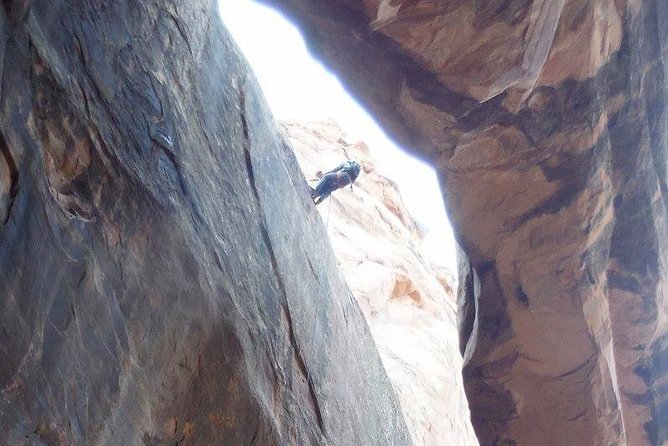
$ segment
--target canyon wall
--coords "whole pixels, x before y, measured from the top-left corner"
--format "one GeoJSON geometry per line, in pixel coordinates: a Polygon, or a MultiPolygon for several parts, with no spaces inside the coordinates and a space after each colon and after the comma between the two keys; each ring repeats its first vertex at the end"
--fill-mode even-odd
{"type": "Polygon", "coordinates": [[[668,4],[662,0],[511,0],[434,2],[425,0],[265,0],[299,25],[312,52],[331,68],[397,141],[437,167],[447,206],[462,253],[459,298],[460,333],[465,385],[477,434],[483,445],[662,445],[668,443],[668,306],[666,302],[668,253],[667,116],[668,4]]]}
{"type": "Polygon", "coordinates": [[[18,0],[0,4],[0,46],[2,83],[0,101],[0,444],[17,445],[409,445],[411,440],[365,319],[341,276],[325,230],[290,146],[279,134],[252,74],[221,24],[213,1],[67,1],[37,2],[18,0]]]}
{"type": "MultiPolygon", "coordinates": [[[[323,225],[288,143],[279,135],[251,74],[220,24],[214,3],[206,1],[57,1],[6,0],[0,7],[0,284],[0,435],[9,444],[411,444],[411,438],[394,392],[360,307],[341,277],[323,225]]],[[[436,166],[462,253],[458,307],[464,381],[475,431],[482,445],[661,445],[668,442],[667,231],[668,187],[666,182],[668,7],[663,0],[527,1],[271,0],[299,24],[315,53],[327,62],[397,140],[436,166]]],[[[409,285],[398,290],[399,300],[412,299],[409,285]]],[[[373,322],[374,335],[383,338],[382,323],[373,322]]],[[[375,308],[361,296],[364,312],[375,308]]]]}

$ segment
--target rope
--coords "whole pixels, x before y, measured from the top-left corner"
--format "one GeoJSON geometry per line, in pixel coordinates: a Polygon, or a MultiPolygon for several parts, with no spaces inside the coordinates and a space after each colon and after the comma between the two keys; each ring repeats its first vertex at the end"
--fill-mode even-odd
{"type": "Polygon", "coordinates": [[[333,198],[330,194],[329,201],[327,215],[326,227],[326,231],[328,232],[329,218],[330,217],[331,203],[333,199],[333,198]]]}

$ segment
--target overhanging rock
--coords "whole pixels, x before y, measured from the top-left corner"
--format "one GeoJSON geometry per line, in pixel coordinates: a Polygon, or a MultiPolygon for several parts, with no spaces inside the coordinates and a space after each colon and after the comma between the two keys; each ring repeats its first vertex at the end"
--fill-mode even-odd
{"type": "Polygon", "coordinates": [[[664,0],[612,1],[547,0],[523,1],[306,0],[266,0],[297,22],[314,53],[330,66],[398,141],[432,163],[438,170],[455,233],[468,259],[463,259],[461,317],[465,383],[477,434],[484,445],[602,445],[606,444],[661,445],[668,441],[668,374],[667,272],[668,258],[667,114],[668,6],[664,0]]]}

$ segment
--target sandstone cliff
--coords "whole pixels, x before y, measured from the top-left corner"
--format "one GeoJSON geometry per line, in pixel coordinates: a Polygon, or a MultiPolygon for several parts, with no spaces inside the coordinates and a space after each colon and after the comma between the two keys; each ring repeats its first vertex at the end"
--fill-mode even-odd
{"type": "Polygon", "coordinates": [[[2,82],[0,105],[0,443],[10,445],[409,445],[411,440],[364,317],[340,275],[325,230],[290,147],[280,137],[252,75],[220,23],[215,4],[209,1],[66,1],[36,2],[17,0],[0,3],[0,53],[2,82]]]}
{"type": "MultiPolygon", "coordinates": [[[[340,277],[320,218],[311,204],[297,163],[277,133],[255,84],[208,1],[57,1],[5,0],[0,6],[0,284],[0,435],[9,444],[212,444],[410,444],[409,434],[361,312],[340,277]],[[348,358],[367,357],[363,365],[348,358]]],[[[662,0],[413,1],[283,0],[274,2],[301,24],[314,50],[324,58],[395,137],[436,165],[463,254],[458,301],[465,384],[477,435],[483,445],[660,445],[668,442],[667,230],[668,186],[666,181],[668,41],[668,4],[662,0]]]]}
{"type": "Polygon", "coordinates": [[[668,3],[664,0],[536,0],[532,1],[324,0],[266,0],[290,16],[301,27],[313,52],[341,76],[342,80],[400,143],[427,158],[438,170],[455,233],[464,253],[460,279],[460,329],[466,387],[476,432],[484,445],[661,445],[668,442],[668,272],[668,185],[666,175],[667,153],[668,3]]]}
{"type": "MultiPolygon", "coordinates": [[[[478,444],[472,428],[461,375],[462,361],[458,348],[455,299],[451,279],[446,279],[448,272],[435,266],[421,252],[422,232],[405,207],[396,185],[377,171],[375,162],[364,142],[348,142],[334,122],[302,123],[290,122],[283,125],[306,177],[311,179],[316,171],[333,168],[348,157],[361,161],[363,171],[351,191],[347,188],[336,192],[326,201],[319,205],[321,216],[326,225],[341,271],[361,307],[366,318],[388,374],[399,396],[405,419],[416,446],[462,446],[478,444]]],[[[350,358],[362,362],[365,358],[350,358]]]]}

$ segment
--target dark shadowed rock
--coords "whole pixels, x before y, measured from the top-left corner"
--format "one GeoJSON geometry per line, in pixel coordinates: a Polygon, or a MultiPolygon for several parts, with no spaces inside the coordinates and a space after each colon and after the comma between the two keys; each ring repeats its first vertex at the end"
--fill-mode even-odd
{"type": "Polygon", "coordinates": [[[175,444],[278,445],[405,445],[409,439],[398,405],[361,312],[339,274],[321,219],[311,202],[301,172],[287,143],[280,139],[255,82],[219,20],[213,1],[37,1],[3,1],[0,13],[2,65],[0,167],[0,443],[11,445],[171,445],[175,444]]]}
{"type": "Polygon", "coordinates": [[[312,51],[338,73],[351,92],[358,96],[397,139],[437,167],[458,241],[468,258],[461,263],[460,322],[465,382],[477,435],[484,445],[661,445],[668,442],[667,292],[668,288],[668,187],[666,179],[667,150],[668,4],[663,0],[596,1],[565,0],[505,1],[325,0],[265,0],[288,14],[302,28],[312,51]]]}

